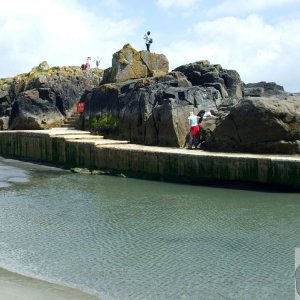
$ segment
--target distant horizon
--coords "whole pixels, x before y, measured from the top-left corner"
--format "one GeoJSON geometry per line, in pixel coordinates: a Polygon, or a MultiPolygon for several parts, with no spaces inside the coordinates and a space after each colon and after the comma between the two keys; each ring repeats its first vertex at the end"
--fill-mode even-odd
{"type": "Polygon", "coordinates": [[[238,2],[234,0],[213,0],[208,3],[202,0],[150,0],[145,3],[138,0],[123,1],[117,0],[45,0],[41,6],[39,0],[28,0],[24,2],[17,0],[0,0],[1,7],[0,16],[0,78],[7,78],[30,71],[32,67],[45,60],[52,66],[75,66],[83,64],[88,56],[92,57],[92,62],[98,56],[100,60],[100,68],[105,69],[111,66],[112,55],[129,42],[137,51],[146,50],[144,38],[145,32],[150,31],[153,41],[150,51],[166,55],[170,63],[170,70],[182,65],[206,59],[212,64],[220,64],[223,68],[236,70],[244,83],[271,82],[283,86],[285,90],[292,93],[300,91],[300,73],[298,69],[300,58],[300,39],[299,35],[300,21],[300,0],[250,0],[246,2],[238,2]]]}

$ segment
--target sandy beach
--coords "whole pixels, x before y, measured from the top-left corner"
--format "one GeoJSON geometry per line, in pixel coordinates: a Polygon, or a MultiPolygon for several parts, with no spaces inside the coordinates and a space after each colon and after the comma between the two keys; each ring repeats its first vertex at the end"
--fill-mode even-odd
{"type": "Polygon", "coordinates": [[[70,300],[95,300],[100,298],[83,293],[79,290],[58,285],[20,275],[16,273],[10,272],[4,269],[0,268],[0,299],[11,300],[70,300]]]}

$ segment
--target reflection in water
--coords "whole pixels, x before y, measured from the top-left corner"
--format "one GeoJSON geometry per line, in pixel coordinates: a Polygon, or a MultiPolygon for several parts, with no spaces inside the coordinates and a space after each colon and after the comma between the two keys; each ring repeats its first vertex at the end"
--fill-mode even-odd
{"type": "Polygon", "coordinates": [[[24,184],[14,183],[10,187],[1,189],[0,198],[0,266],[28,275],[79,288],[107,299],[292,299],[294,288],[294,248],[300,244],[300,201],[299,194],[276,193],[183,185],[104,176],[79,175],[53,168],[2,160],[0,166],[12,176],[4,178],[22,177],[31,180],[24,184]]]}

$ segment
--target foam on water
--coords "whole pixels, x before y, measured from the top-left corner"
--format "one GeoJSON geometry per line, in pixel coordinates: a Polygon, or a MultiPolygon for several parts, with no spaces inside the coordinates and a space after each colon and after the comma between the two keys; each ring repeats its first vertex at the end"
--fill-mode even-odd
{"type": "Polygon", "coordinates": [[[8,187],[11,186],[11,183],[20,182],[27,182],[29,181],[27,175],[25,171],[21,169],[4,165],[0,162],[0,188],[8,187]]]}
{"type": "Polygon", "coordinates": [[[103,176],[93,176],[74,174],[65,171],[27,165],[20,164],[30,181],[24,184],[14,182],[12,186],[1,189],[0,197],[0,266],[26,275],[77,288],[106,299],[292,299],[294,291],[294,248],[300,244],[300,199],[299,194],[277,193],[182,185],[103,176]]]}

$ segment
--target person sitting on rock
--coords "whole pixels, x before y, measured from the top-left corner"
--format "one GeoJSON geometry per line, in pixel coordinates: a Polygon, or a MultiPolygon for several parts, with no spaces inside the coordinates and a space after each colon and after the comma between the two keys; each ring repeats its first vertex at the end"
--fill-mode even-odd
{"type": "Polygon", "coordinates": [[[84,70],[86,70],[90,68],[90,65],[91,57],[87,57],[86,63],[81,65],[81,69],[84,70]]]}
{"type": "Polygon", "coordinates": [[[146,45],[147,51],[150,52],[150,46],[152,42],[152,39],[150,35],[150,31],[148,31],[144,36],[145,41],[146,45]]]}

